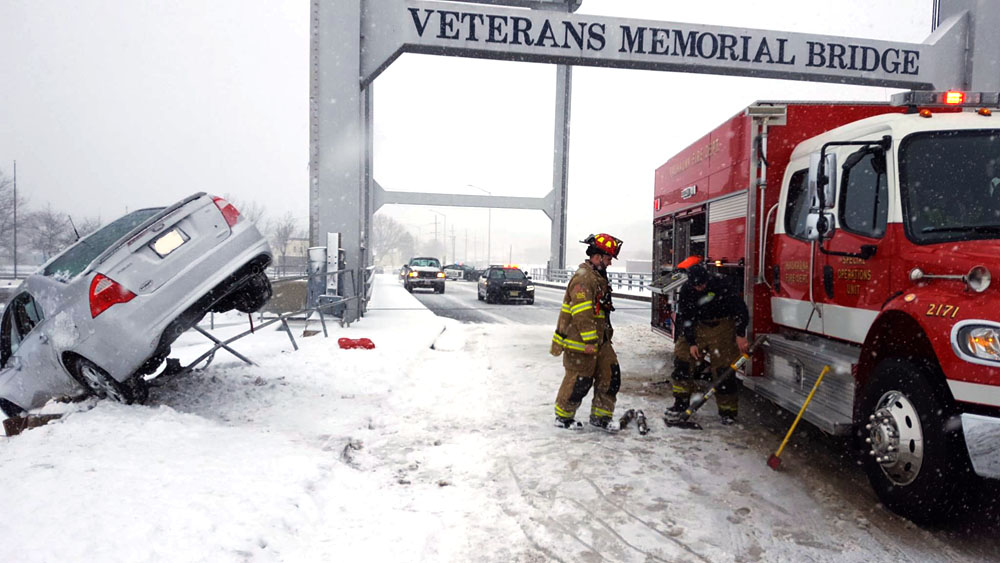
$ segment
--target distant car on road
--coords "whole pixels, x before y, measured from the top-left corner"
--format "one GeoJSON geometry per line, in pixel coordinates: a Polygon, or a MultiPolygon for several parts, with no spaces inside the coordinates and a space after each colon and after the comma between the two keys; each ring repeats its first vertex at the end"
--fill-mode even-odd
{"type": "Polygon", "coordinates": [[[471,281],[477,279],[475,276],[476,271],[474,267],[470,265],[460,264],[445,265],[443,269],[447,279],[451,279],[471,281]]]}
{"type": "Polygon", "coordinates": [[[523,301],[529,304],[534,304],[534,285],[530,277],[516,266],[494,265],[484,270],[478,281],[477,298],[488,303],[516,301],[523,301]]]}
{"type": "Polygon", "coordinates": [[[408,262],[405,275],[402,276],[404,287],[407,291],[412,293],[414,288],[430,288],[434,289],[435,293],[445,293],[445,274],[441,267],[440,262],[437,258],[431,257],[414,257],[408,262]]]}
{"type": "Polygon", "coordinates": [[[273,258],[268,243],[253,224],[226,200],[199,192],[168,207],[149,208],[131,212],[83,238],[47,262],[20,285],[0,319],[0,410],[12,417],[61,396],[75,397],[90,393],[128,403],[145,401],[147,393],[144,375],[154,373],[169,353],[175,338],[199,322],[206,313],[233,310],[252,312],[262,307],[271,296],[271,285],[264,271],[273,258]]]}

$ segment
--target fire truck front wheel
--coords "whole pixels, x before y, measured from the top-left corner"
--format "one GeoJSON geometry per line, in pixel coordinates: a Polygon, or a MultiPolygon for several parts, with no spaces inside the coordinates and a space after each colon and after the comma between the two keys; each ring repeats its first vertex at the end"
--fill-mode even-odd
{"type": "Polygon", "coordinates": [[[863,457],[863,464],[869,480],[880,500],[890,509],[918,523],[935,523],[946,519],[964,504],[965,493],[970,474],[969,462],[961,437],[961,425],[956,422],[954,406],[931,383],[937,369],[923,363],[896,358],[883,360],[876,368],[862,396],[858,434],[863,457]]]}

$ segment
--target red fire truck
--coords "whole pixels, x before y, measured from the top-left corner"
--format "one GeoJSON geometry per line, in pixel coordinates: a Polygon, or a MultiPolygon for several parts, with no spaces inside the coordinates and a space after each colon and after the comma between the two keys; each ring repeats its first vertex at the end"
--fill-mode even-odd
{"type": "Polygon", "coordinates": [[[746,387],[792,412],[797,412],[825,364],[832,367],[803,417],[826,433],[856,437],[870,483],[886,506],[913,519],[928,521],[944,516],[977,478],[1000,478],[1000,296],[990,274],[1000,269],[1000,122],[988,108],[1000,106],[1000,93],[911,92],[894,96],[893,103],[758,102],[745,109],[660,166],[655,172],[653,329],[672,339],[675,333],[673,306],[683,275],[674,267],[688,256],[697,255],[741,288],[751,312],[750,336],[767,335],[767,343],[741,378],[746,387]]]}

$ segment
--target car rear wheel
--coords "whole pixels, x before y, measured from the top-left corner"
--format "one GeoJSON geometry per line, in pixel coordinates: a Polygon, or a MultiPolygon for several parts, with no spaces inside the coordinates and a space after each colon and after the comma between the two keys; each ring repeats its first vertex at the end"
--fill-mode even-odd
{"type": "Polygon", "coordinates": [[[243,287],[237,290],[234,304],[234,308],[243,313],[252,313],[257,311],[263,307],[272,296],[272,288],[269,280],[266,274],[261,272],[246,282],[243,287]]]}
{"type": "Polygon", "coordinates": [[[0,398],[0,412],[9,418],[19,417],[26,413],[25,410],[16,404],[4,398],[0,398]]]}
{"type": "Polygon", "coordinates": [[[131,404],[134,400],[134,392],[127,384],[120,383],[104,370],[86,358],[78,357],[72,364],[70,371],[74,378],[82,385],[96,395],[103,398],[108,398],[126,404],[131,404]]]}

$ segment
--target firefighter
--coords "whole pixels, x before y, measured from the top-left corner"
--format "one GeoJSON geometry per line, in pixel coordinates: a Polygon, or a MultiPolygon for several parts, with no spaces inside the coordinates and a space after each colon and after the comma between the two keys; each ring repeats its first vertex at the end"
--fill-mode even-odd
{"type": "Polygon", "coordinates": [[[551,353],[555,356],[563,355],[565,375],[556,397],[555,407],[556,425],[567,429],[579,424],[575,421],[576,411],[593,386],[594,392],[589,421],[591,425],[607,429],[613,418],[616,397],[621,381],[621,370],[611,341],[613,334],[610,323],[610,289],[605,270],[620,252],[622,241],[604,233],[587,237],[584,241],[588,259],[579,266],[567,286],[551,347],[551,353]]]}
{"type": "MultiPolygon", "coordinates": [[[[745,335],[749,317],[748,309],[734,288],[720,276],[712,275],[703,264],[695,263],[687,268],[688,279],[681,288],[677,305],[677,320],[680,333],[675,342],[675,355],[673,381],[674,404],[665,411],[666,417],[677,417],[689,407],[691,394],[698,386],[699,369],[693,369],[692,362],[700,362],[694,366],[701,366],[703,350],[708,351],[715,375],[719,375],[749,349],[749,344],[745,335]]],[[[725,426],[736,422],[738,411],[738,387],[734,373],[716,388],[716,400],[721,421],[725,426]]]]}

